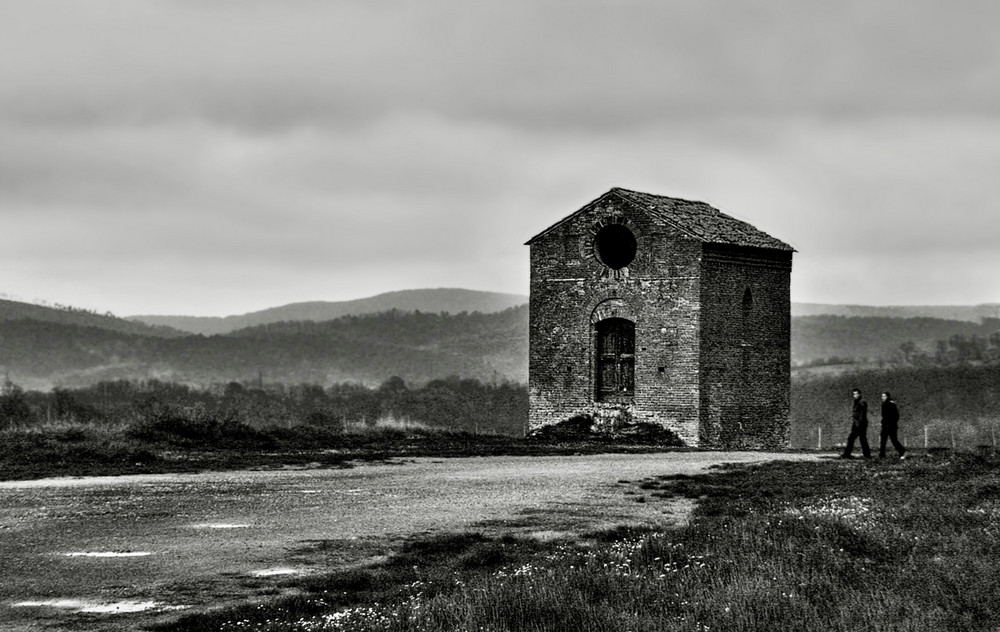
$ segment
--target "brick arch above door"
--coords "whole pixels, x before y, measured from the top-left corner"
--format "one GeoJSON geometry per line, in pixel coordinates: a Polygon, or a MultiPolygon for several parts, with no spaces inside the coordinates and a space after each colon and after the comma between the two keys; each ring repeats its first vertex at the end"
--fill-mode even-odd
{"type": "Polygon", "coordinates": [[[611,318],[621,318],[632,321],[634,323],[637,319],[637,312],[629,303],[622,299],[618,298],[613,298],[602,301],[591,311],[590,324],[595,324],[601,321],[611,318]]]}

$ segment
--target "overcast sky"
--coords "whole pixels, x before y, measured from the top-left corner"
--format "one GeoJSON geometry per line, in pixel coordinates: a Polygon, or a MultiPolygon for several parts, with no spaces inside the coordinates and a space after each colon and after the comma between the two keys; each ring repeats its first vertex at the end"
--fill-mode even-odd
{"type": "Polygon", "coordinates": [[[800,302],[875,304],[970,304],[1000,301],[1000,4],[993,0],[759,0],[3,0],[0,8],[0,293],[17,300],[39,300],[122,314],[229,315],[306,300],[345,300],[406,288],[455,287],[528,294],[528,251],[523,242],[614,186],[707,202],[795,246],[791,299],[800,302]]]}

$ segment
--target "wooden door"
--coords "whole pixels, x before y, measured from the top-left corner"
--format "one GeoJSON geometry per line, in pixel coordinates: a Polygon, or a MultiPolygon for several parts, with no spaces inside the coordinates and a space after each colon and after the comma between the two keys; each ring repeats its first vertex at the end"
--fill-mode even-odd
{"type": "Polygon", "coordinates": [[[617,400],[632,397],[634,392],[635,342],[635,326],[633,322],[620,318],[610,318],[597,323],[596,375],[597,399],[601,401],[617,400]]]}

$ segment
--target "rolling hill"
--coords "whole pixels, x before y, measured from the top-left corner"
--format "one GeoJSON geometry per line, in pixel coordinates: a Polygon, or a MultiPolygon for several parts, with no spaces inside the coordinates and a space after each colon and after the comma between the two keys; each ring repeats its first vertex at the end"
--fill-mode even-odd
{"type": "Polygon", "coordinates": [[[219,317],[167,316],[148,315],[130,316],[131,320],[155,326],[165,326],[188,332],[207,335],[227,333],[252,326],[285,321],[327,321],[345,316],[386,312],[394,309],[403,312],[459,313],[466,312],[492,313],[528,303],[528,296],[448,288],[395,291],[355,300],[335,302],[320,301],[296,303],[239,315],[219,317]]]}
{"type": "MultiPolygon", "coordinates": [[[[403,312],[457,313],[466,312],[492,313],[528,303],[528,296],[448,288],[395,291],[359,299],[335,302],[321,301],[295,303],[240,315],[213,317],[154,315],[140,315],[114,320],[141,323],[163,330],[161,336],[172,330],[207,335],[224,334],[248,327],[271,323],[290,321],[328,321],[345,316],[385,312],[393,309],[403,312]]],[[[977,324],[984,319],[1000,318],[1000,303],[965,306],[932,305],[928,306],[877,306],[806,303],[791,303],[792,318],[820,316],[903,319],[922,318],[943,321],[960,321],[977,324]]],[[[91,320],[109,318],[90,313],[91,320]]],[[[33,304],[24,307],[45,310],[33,304]]],[[[101,324],[81,321],[77,324],[101,324]]],[[[4,314],[0,308],[0,319],[4,314]]]]}
{"type": "Polygon", "coordinates": [[[55,386],[86,386],[100,381],[153,379],[199,385],[264,380],[271,383],[313,383],[362,382],[373,386],[396,374],[411,384],[454,375],[486,381],[526,381],[527,351],[527,305],[490,314],[446,314],[389,312],[347,317],[320,323],[301,321],[262,325],[226,334],[207,336],[191,334],[173,337],[134,334],[92,326],[25,319],[0,321],[0,370],[25,389],[46,389],[55,386]]]}
{"type": "MultiPolygon", "coordinates": [[[[112,379],[159,379],[199,385],[263,379],[268,382],[329,384],[337,382],[380,383],[396,374],[412,384],[454,375],[483,380],[526,381],[528,312],[524,296],[441,289],[395,292],[349,302],[295,304],[228,319],[204,319],[215,327],[232,327],[242,322],[264,321],[216,334],[182,332],[154,320],[147,323],[76,310],[59,309],[0,300],[0,369],[25,388],[45,389],[54,386],[83,386],[112,379]],[[332,313],[359,312],[328,318],[332,313]]],[[[1000,320],[988,318],[971,319],[972,314],[989,314],[989,306],[938,308],[961,319],[823,314],[792,316],[792,361],[795,366],[821,365],[833,358],[842,363],[899,361],[901,343],[911,342],[926,352],[954,335],[986,337],[1000,329],[1000,320]]],[[[804,310],[861,313],[895,308],[844,306],[794,306],[793,314],[804,310]]]]}
{"type": "Polygon", "coordinates": [[[173,337],[183,336],[187,333],[161,324],[149,324],[119,317],[109,314],[101,314],[84,310],[69,308],[57,308],[15,301],[0,299],[0,321],[26,320],[76,326],[91,327],[128,334],[157,337],[173,337]]]}
{"type": "Polygon", "coordinates": [[[791,341],[793,366],[834,359],[869,363],[896,360],[900,358],[900,346],[906,342],[913,342],[920,351],[933,352],[936,342],[946,340],[955,335],[987,337],[1000,329],[1000,319],[988,318],[978,322],[921,317],[847,316],[820,315],[792,317],[791,341]]]}

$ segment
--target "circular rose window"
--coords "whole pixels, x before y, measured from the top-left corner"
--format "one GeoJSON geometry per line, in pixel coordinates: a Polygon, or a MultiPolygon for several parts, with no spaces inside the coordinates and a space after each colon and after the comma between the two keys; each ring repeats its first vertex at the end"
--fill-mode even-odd
{"type": "Polygon", "coordinates": [[[634,260],[637,249],[637,241],[632,232],[625,226],[618,224],[611,224],[601,228],[595,235],[594,242],[595,253],[600,261],[611,269],[616,270],[626,267],[634,260]]]}

